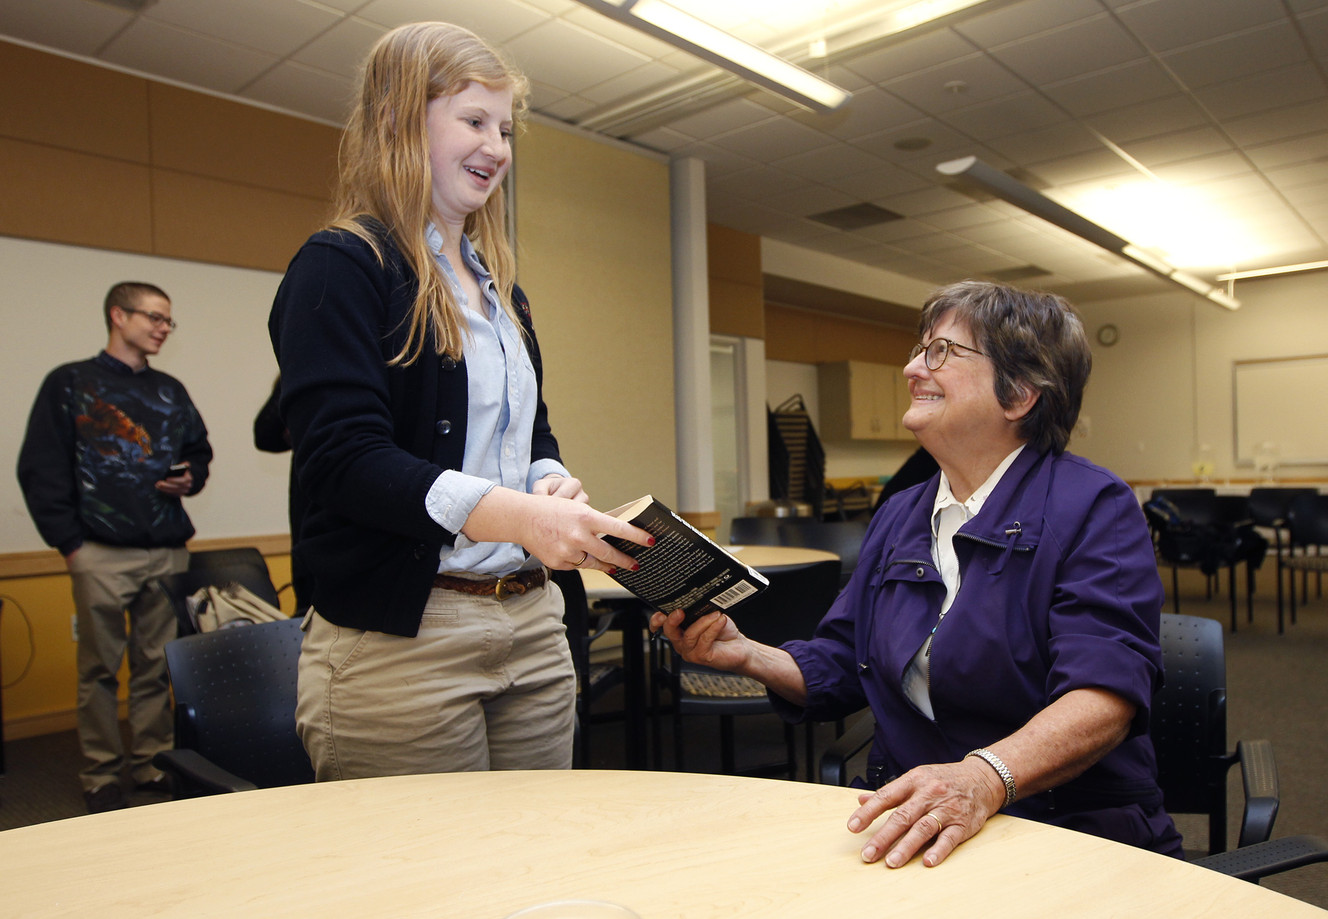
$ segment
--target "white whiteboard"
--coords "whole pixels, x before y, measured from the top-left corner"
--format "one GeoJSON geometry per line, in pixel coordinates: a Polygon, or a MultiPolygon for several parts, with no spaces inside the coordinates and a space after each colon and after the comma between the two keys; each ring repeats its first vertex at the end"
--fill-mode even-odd
{"type": "Polygon", "coordinates": [[[145,281],[162,287],[172,300],[172,312],[180,327],[150,364],[181,379],[203,417],[215,454],[206,488],[184,502],[200,538],[254,536],[286,533],[289,454],[264,454],[253,448],[252,421],[270,392],[277,369],[267,334],[267,317],[281,274],[275,273],[0,237],[0,274],[5,280],[0,297],[5,332],[0,341],[8,397],[0,403],[0,456],[5,457],[5,473],[0,475],[0,504],[6,515],[0,531],[0,553],[46,549],[29,517],[16,481],[17,456],[33,400],[44,376],[58,364],[94,356],[107,343],[101,305],[111,284],[125,280],[145,281]]]}
{"type": "Polygon", "coordinates": [[[1234,436],[1237,463],[1253,465],[1264,444],[1271,444],[1279,464],[1319,464],[1328,462],[1328,373],[1328,355],[1319,354],[1264,360],[1236,361],[1233,365],[1234,436]]]}

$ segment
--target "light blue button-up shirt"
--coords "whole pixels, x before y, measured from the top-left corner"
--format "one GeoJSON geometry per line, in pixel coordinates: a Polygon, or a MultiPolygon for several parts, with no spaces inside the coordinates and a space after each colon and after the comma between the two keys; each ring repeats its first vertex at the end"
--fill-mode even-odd
{"type": "Polygon", "coordinates": [[[470,307],[450,263],[441,251],[442,236],[433,225],[429,226],[427,240],[452,287],[466,322],[464,345],[468,390],[467,430],[462,470],[444,470],[425,497],[429,516],[456,535],[455,544],[441,551],[438,571],[497,576],[539,564],[513,543],[474,543],[460,532],[479,499],[496,485],[527,493],[536,480],[551,474],[569,475],[566,469],[554,459],[544,459],[531,464],[532,433],[538,395],[535,372],[519,328],[500,305],[492,276],[480,261],[468,237],[460,242],[463,261],[479,283],[483,299],[483,315],[470,307]]]}

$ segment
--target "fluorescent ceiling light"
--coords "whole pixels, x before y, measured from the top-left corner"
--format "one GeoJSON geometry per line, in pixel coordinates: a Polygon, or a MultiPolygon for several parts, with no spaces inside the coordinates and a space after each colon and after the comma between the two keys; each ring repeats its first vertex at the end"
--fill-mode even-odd
{"type": "Polygon", "coordinates": [[[1239,301],[1214,285],[1179,270],[1159,257],[1145,251],[1119,236],[1021,183],[973,156],[939,163],[935,169],[945,175],[959,177],[971,182],[999,198],[1031,214],[1119,256],[1171,282],[1230,310],[1239,309],[1239,301]]]}
{"type": "Polygon", "coordinates": [[[661,0],[577,0],[582,4],[614,19],[691,53],[717,66],[817,112],[830,112],[840,107],[851,97],[851,93],[786,60],[738,38],[661,0]]]}
{"type": "Polygon", "coordinates": [[[1216,276],[1218,281],[1230,281],[1292,273],[1328,269],[1328,260],[1312,262],[1234,272],[1216,276]]]}

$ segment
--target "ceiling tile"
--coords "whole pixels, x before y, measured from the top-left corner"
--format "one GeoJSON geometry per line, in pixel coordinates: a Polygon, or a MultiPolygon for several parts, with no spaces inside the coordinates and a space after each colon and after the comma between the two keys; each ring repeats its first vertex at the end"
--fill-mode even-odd
{"type": "Polygon", "coordinates": [[[1217,119],[1224,120],[1269,109],[1269,100],[1276,100],[1278,107],[1327,98],[1328,92],[1322,72],[1312,63],[1300,63],[1279,69],[1208,87],[1195,92],[1196,97],[1217,119]]]}
{"type": "Polygon", "coordinates": [[[976,50],[974,45],[949,29],[937,29],[916,37],[888,42],[884,46],[845,61],[843,66],[867,80],[878,84],[922,70],[936,66],[940,63],[970,55],[976,50]]]}
{"type": "Polygon", "coordinates": [[[800,111],[793,114],[792,119],[834,137],[849,141],[918,120],[923,116],[918,109],[879,87],[870,86],[865,89],[857,90],[847,104],[835,112],[822,114],[800,111]]]}
{"type": "Polygon", "coordinates": [[[528,31],[506,44],[506,49],[523,69],[538,75],[542,81],[574,93],[605,82],[621,72],[636,69],[648,60],[647,56],[629,50],[562,21],[552,20],[528,31]]]}
{"type": "Polygon", "coordinates": [[[604,82],[581,90],[578,94],[598,106],[603,106],[632,97],[637,94],[680,78],[681,73],[672,67],[654,61],[650,61],[632,70],[619,74],[604,82]]]}
{"type": "Polygon", "coordinates": [[[1027,90],[1027,85],[987,55],[977,53],[883,83],[889,92],[920,109],[933,113],[942,113],[971,106],[1027,90]]]}
{"type": "Polygon", "coordinates": [[[1044,128],[1024,131],[985,141],[986,146],[1010,160],[1020,162],[1038,162],[1052,157],[1100,150],[1103,144],[1079,122],[1064,122],[1044,128]]]}
{"type": "Polygon", "coordinates": [[[1212,127],[1200,127],[1122,144],[1123,149],[1146,166],[1152,168],[1203,156],[1231,151],[1232,147],[1225,135],[1212,127]]]}
{"type": "Polygon", "coordinates": [[[882,163],[878,161],[879,165],[858,174],[833,175],[821,179],[821,183],[851,196],[860,201],[866,201],[880,204],[880,199],[929,186],[929,183],[918,177],[886,163],[882,163]]]}
{"type": "Polygon", "coordinates": [[[244,89],[244,97],[290,111],[306,113],[329,123],[343,125],[354,97],[355,87],[350,79],[291,62],[285,62],[268,71],[244,89]]]}
{"type": "Polygon", "coordinates": [[[1139,104],[1176,94],[1178,89],[1173,78],[1153,59],[1134,61],[1120,66],[1044,86],[1042,91],[1072,114],[1082,116],[1139,104]]]}
{"type": "Polygon", "coordinates": [[[738,98],[704,110],[696,114],[674,120],[668,125],[672,130],[698,139],[707,140],[715,136],[743,127],[773,120],[770,111],[746,98],[738,98]]]}
{"type": "Polygon", "coordinates": [[[1145,56],[1137,43],[1115,20],[1104,14],[993,49],[988,53],[1032,84],[1052,83],[1094,71],[1117,67],[1145,56]]]}
{"type": "Polygon", "coordinates": [[[1279,0],[1239,0],[1235,2],[1214,2],[1210,0],[1154,0],[1123,7],[1117,14],[1133,33],[1153,51],[1164,51],[1186,46],[1234,32],[1266,24],[1282,18],[1285,12],[1279,0]]]}
{"type": "Polygon", "coordinates": [[[1328,102],[1317,100],[1310,102],[1236,119],[1225,123],[1224,128],[1237,144],[1244,145],[1255,145],[1313,134],[1321,133],[1328,124],[1328,102]]]}
{"type": "Polygon", "coordinates": [[[837,145],[770,161],[774,165],[781,169],[819,183],[831,176],[851,175],[880,168],[883,164],[878,158],[859,149],[848,145],[837,145]]]}
{"type": "Polygon", "coordinates": [[[769,121],[745,127],[711,138],[711,143],[734,152],[768,163],[803,152],[830,146],[833,141],[827,136],[788,119],[773,119],[769,121]]]}
{"type": "Polygon", "coordinates": [[[1066,25],[1101,13],[1102,7],[1094,0],[1023,0],[1021,2],[999,6],[992,12],[982,12],[953,26],[955,31],[971,40],[977,46],[990,48],[1021,39],[1033,34],[1066,25]]]}
{"type": "Polygon", "coordinates": [[[1102,112],[1085,119],[1085,123],[1120,145],[1142,138],[1167,134],[1179,129],[1209,124],[1209,120],[1198,105],[1190,97],[1178,94],[1134,106],[1102,112]]]}
{"type": "Polygon", "coordinates": [[[5,35],[87,56],[93,55],[110,39],[131,21],[132,13],[85,0],[5,0],[0,6],[0,32],[5,35]]]}
{"type": "Polygon", "coordinates": [[[357,77],[360,65],[377,41],[388,30],[385,26],[354,18],[347,18],[292,55],[292,60],[348,79],[357,77]]]}
{"type": "Polygon", "coordinates": [[[108,61],[126,67],[159,75],[168,79],[225,93],[233,93],[276,64],[277,57],[140,18],[118,34],[100,56],[108,61]]]}
{"type": "Polygon", "coordinates": [[[1288,21],[1280,21],[1263,27],[1219,38],[1162,55],[1162,59],[1187,87],[1192,90],[1305,60],[1308,56],[1293,27],[1288,21]]]}
{"type": "Polygon", "coordinates": [[[1041,129],[1065,123],[1068,119],[1062,111],[1039,94],[1031,91],[991,102],[943,114],[941,118],[960,132],[980,142],[1028,131],[1041,129]]]}
{"type": "Polygon", "coordinates": [[[273,4],[268,0],[229,0],[224,4],[211,0],[174,0],[147,7],[143,14],[144,18],[165,23],[190,31],[283,57],[297,50],[337,23],[341,18],[340,14],[314,3],[294,2],[273,4]]]}

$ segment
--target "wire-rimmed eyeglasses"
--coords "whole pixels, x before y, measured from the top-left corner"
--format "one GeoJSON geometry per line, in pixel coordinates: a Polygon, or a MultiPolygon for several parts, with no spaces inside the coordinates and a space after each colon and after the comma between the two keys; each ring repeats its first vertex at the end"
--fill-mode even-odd
{"type": "Polygon", "coordinates": [[[909,355],[910,362],[920,354],[925,354],[925,365],[929,371],[937,371],[943,366],[952,347],[984,356],[983,352],[971,347],[946,338],[936,338],[925,345],[920,343],[914,346],[909,355]]]}
{"type": "Polygon", "coordinates": [[[147,311],[136,308],[128,307],[120,307],[124,312],[141,315],[148,319],[148,321],[154,325],[165,325],[172,331],[176,330],[178,326],[177,322],[171,318],[155,311],[147,311]]]}

